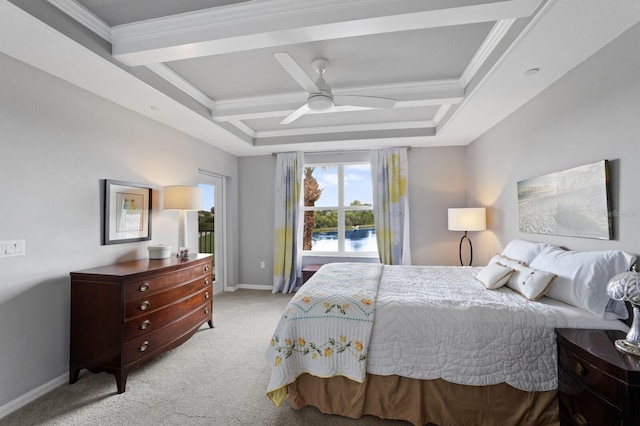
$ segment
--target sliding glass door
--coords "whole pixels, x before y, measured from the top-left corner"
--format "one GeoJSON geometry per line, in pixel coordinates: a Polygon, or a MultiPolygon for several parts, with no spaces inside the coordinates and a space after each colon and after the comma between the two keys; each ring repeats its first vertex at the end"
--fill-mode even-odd
{"type": "Polygon", "coordinates": [[[213,288],[214,294],[224,291],[225,274],[224,267],[225,266],[224,239],[225,230],[224,227],[224,187],[225,177],[201,170],[199,172],[199,182],[198,186],[202,189],[203,195],[203,205],[198,215],[198,251],[201,253],[209,253],[213,254],[213,278],[214,276],[213,288]]]}

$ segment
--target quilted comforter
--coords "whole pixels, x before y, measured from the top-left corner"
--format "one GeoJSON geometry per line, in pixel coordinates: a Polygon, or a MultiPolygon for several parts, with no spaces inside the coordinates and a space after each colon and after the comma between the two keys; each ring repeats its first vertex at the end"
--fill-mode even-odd
{"type": "MultiPolygon", "coordinates": [[[[419,379],[433,379],[440,378],[453,383],[479,386],[504,383],[525,391],[545,391],[557,389],[556,352],[554,328],[582,326],[586,328],[625,328],[620,321],[608,321],[606,326],[580,317],[572,317],[572,307],[530,301],[507,288],[487,290],[474,278],[480,268],[440,266],[393,266],[373,264],[334,264],[342,266],[325,265],[300,289],[299,295],[311,288],[327,296],[339,275],[348,275],[351,285],[363,278],[373,279],[376,274],[380,273],[377,295],[371,295],[366,318],[372,319],[375,311],[375,320],[372,324],[370,339],[366,339],[366,329],[352,330],[361,321],[328,322],[325,331],[317,331],[318,335],[347,336],[359,335],[362,342],[369,342],[358,347],[361,358],[359,374],[337,372],[360,382],[365,372],[377,375],[396,375],[419,379]]],[[[273,341],[267,356],[273,367],[269,389],[286,389],[285,385],[295,380],[295,376],[306,372],[319,377],[328,377],[327,371],[315,368],[313,364],[305,363],[287,367],[294,374],[282,375],[277,366],[277,343],[273,341]]],[[[274,336],[281,339],[283,327],[282,320],[274,336]]],[[[304,357],[291,359],[292,364],[304,357]]],[[[352,350],[355,341],[349,339],[352,350]]],[[[285,312],[293,312],[290,305],[285,312]]],[[[287,396],[280,394],[282,400],[287,396]]]]}
{"type": "Polygon", "coordinates": [[[559,311],[542,303],[532,302],[508,289],[488,290],[475,280],[477,269],[472,267],[422,266],[385,266],[378,294],[377,315],[369,350],[368,372],[379,375],[397,375],[420,379],[433,379],[440,378],[453,383],[468,385],[490,385],[504,382],[516,388],[527,391],[543,391],[557,389],[555,334],[554,327],[567,327],[567,321],[559,311]]]}

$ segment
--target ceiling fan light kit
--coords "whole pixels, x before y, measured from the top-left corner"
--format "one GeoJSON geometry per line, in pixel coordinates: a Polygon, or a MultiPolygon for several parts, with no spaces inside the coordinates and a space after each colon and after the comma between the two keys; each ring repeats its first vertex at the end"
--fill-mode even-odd
{"type": "Polygon", "coordinates": [[[334,105],[353,106],[365,108],[393,108],[396,100],[392,99],[369,96],[351,95],[333,96],[330,86],[326,82],[323,77],[329,64],[329,60],[322,58],[315,59],[312,63],[313,68],[319,76],[315,82],[311,79],[293,58],[287,52],[278,52],[273,55],[281,65],[302,88],[308,91],[307,103],[294,111],[282,120],[281,124],[288,124],[296,120],[308,112],[329,112],[333,109],[334,105]]]}

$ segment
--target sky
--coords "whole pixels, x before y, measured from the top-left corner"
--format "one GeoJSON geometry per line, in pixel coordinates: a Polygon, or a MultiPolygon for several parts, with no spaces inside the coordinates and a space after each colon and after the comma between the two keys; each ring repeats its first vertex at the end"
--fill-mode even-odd
{"type": "MultiPolygon", "coordinates": [[[[355,165],[345,165],[345,206],[350,205],[352,201],[358,200],[363,204],[372,204],[372,185],[369,164],[359,164],[355,165]]],[[[322,190],[322,194],[319,200],[315,204],[315,206],[338,206],[338,166],[333,166],[323,167],[317,166],[314,171],[314,175],[322,190]]]]}
{"type": "Polygon", "coordinates": [[[202,210],[206,211],[210,211],[211,207],[214,206],[214,186],[207,184],[199,183],[198,185],[202,190],[203,195],[202,210]]]}

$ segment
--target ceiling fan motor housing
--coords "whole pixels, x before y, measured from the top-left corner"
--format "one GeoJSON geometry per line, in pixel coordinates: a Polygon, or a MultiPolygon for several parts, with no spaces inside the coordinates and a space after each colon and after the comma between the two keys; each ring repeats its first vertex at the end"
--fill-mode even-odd
{"type": "Polygon", "coordinates": [[[333,98],[329,92],[329,94],[323,93],[311,93],[308,98],[308,107],[313,111],[326,111],[332,108],[334,104],[333,102],[333,98]]]}
{"type": "Polygon", "coordinates": [[[310,93],[307,101],[309,109],[313,111],[326,111],[332,108],[334,104],[333,97],[332,93],[330,88],[324,79],[321,77],[315,82],[320,92],[314,93],[310,93]]]}

